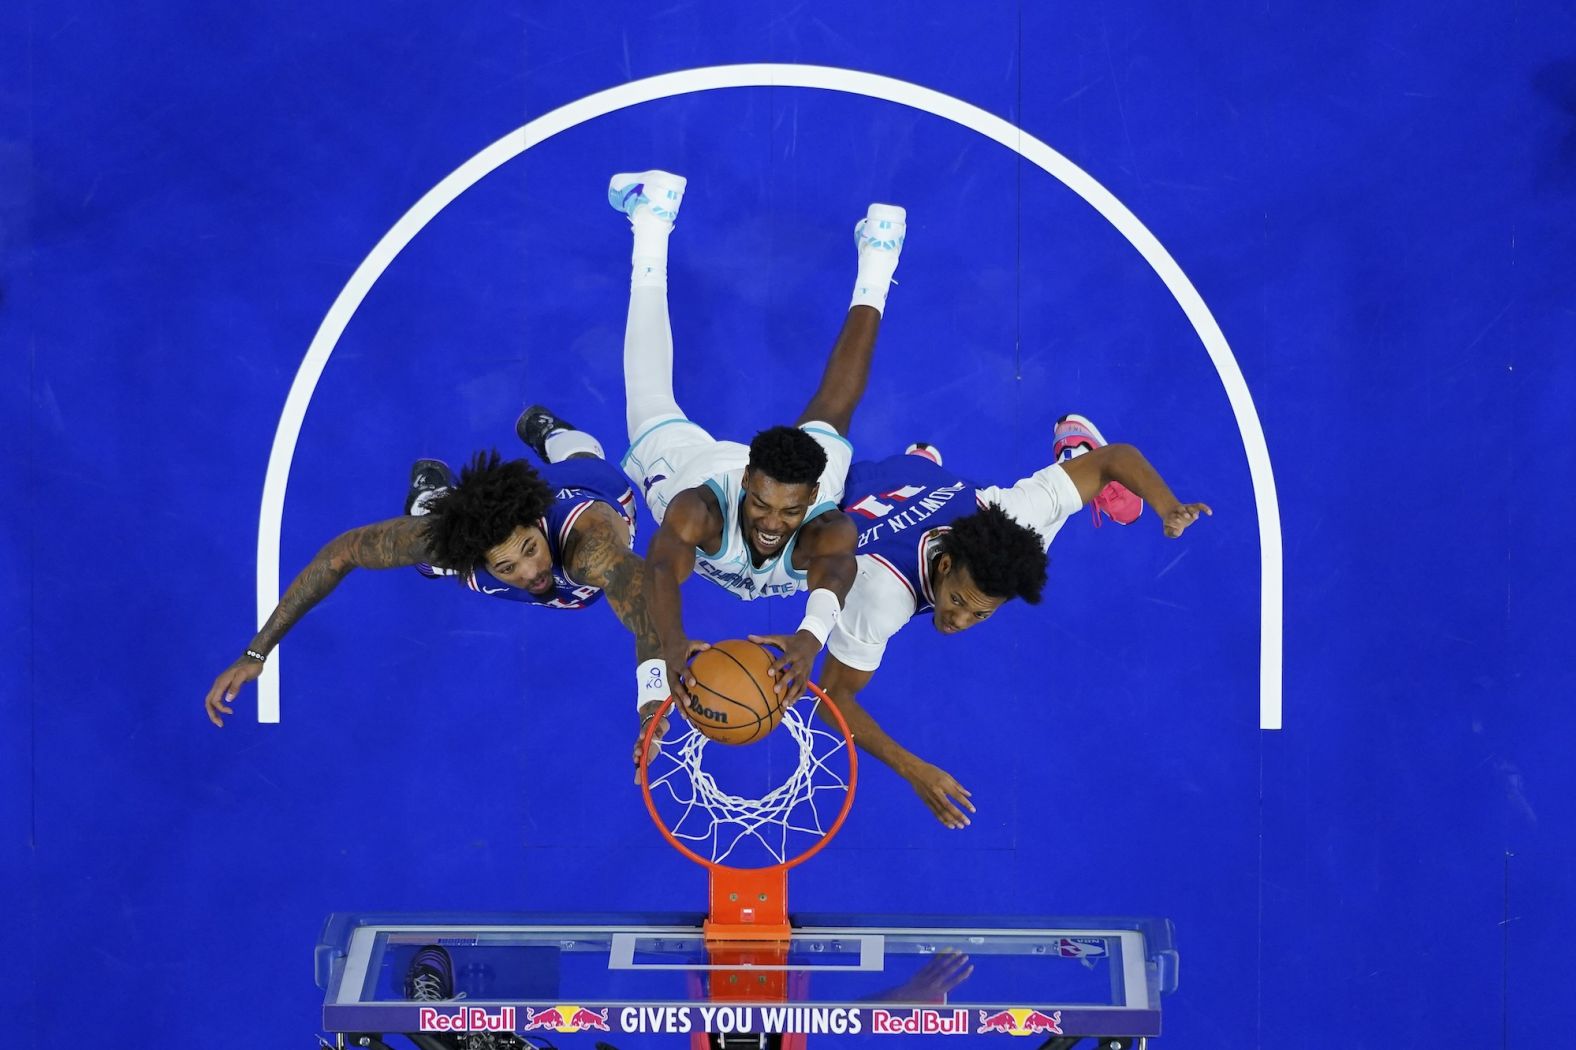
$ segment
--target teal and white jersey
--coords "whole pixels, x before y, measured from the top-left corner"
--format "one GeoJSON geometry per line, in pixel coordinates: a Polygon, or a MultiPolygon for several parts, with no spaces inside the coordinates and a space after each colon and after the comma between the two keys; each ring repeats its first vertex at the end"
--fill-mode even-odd
{"type": "MultiPolygon", "coordinates": [[[[746,601],[762,597],[788,596],[807,588],[806,575],[793,567],[792,561],[800,531],[796,529],[777,554],[758,567],[753,564],[751,551],[744,537],[740,522],[740,508],[744,495],[742,487],[743,467],[706,479],[704,484],[716,496],[724,517],[721,546],[715,553],[696,547],[695,572],[746,601]]],[[[836,500],[819,499],[806,516],[805,523],[825,512],[836,509],[836,500]]]]}
{"type": "MultiPolygon", "coordinates": [[[[648,506],[660,525],[670,500],[683,490],[704,486],[714,493],[724,518],[721,547],[713,552],[696,547],[696,573],[745,600],[790,595],[807,588],[805,575],[791,566],[799,532],[789,537],[778,554],[759,567],[752,565],[751,554],[740,527],[740,508],[744,495],[741,485],[749,454],[748,445],[717,440],[683,416],[655,420],[635,439],[621,466],[646,497],[648,506]]],[[[804,522],[835,508],[842,498],[853,446],[826,423],[811,421],[800,426],[826,451],[827,465],[818,482],[816,501],[804,522]]]]}

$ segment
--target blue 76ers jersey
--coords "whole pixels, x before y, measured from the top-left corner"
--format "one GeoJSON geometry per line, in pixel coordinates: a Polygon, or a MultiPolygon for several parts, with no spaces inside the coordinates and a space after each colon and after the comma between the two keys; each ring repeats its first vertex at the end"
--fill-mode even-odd
{"type": "Polygon", "coordinates": [[[417,567],[429,576],[454,575],[471,590],[499,598],[557,609],[584,609],[602,598],[601,588],[576,583],[563,568],[563,552],[570,532],[582,513],[595,502],[602,502],[614,507],[629,524],[629,538],[632,547],[635,527],[634,494],[624,473],[602,459],[581,457],[547,465],[539,470],[540,475],[555,492],[556,497],[544,517],[537,522],[548,542],[555,587],[540,596],[499,581],[483,568],[464,574],[423,566],[417,567]]]}
{"type": "Polygon", "coordinates": [[[915,616],[934,607],[930,578],[931,546],[939,531],[979,508],[975,484],[920,456],[903,454],[872,462],[856,462],[849,470],[842,508],[859,529],[857,556],[874,560],[896,575],[915,598],[915,616]]]}

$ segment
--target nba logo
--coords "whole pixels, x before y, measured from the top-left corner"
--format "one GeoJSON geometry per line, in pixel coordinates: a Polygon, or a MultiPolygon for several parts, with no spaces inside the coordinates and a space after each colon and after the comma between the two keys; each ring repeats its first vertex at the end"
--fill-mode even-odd
{"type": "Polygon", "coordinates": [[[1107,954],[1103,939],[1095,938],[1060,938],[1057,943],[1058,956],[1066,958],[1085,958],[1103,956],[1107,954]]]}

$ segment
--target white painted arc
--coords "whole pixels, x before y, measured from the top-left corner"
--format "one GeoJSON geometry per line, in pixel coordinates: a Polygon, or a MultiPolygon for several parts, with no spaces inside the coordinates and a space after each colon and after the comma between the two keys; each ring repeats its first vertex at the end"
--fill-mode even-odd
{"type": "MultiPolygon", "coordinates": [[[[531,121],[479,151],[416,202],[372,249],[330,307],[295,376],[277,427],[266,473],[259,519],[257,573],[257,621],[260,626],[273,611],[279,596],[279,544],[288,475],[306,410],[333,349],[365,296],[398,254],[445,207],[482,178],[527,149],[577,125],[633,105],[701,91],[740,87],[802,87],[860,95],[907,106],[964,126],[1016,152],[1079,195],[1112,224],[1147,261],[1177,301],[1200,338],[1224,386],[1243,441],[1255,496],[1261,554],[1260,726],[1272,730],[1282,727],[1283,561],[1278,501],[1265,437],[1245,379],[1217,322],[1176,261],[1136,216],[1091,176],[1040,140],[993,114],[940,92],[884,76],[831,67],[783,64],[745,64],[684,70],[631,82],[576,100],[531,121]]],[[[258,683],[259,722],[279,721],[279,662],[277,649],[258,683]]]]}

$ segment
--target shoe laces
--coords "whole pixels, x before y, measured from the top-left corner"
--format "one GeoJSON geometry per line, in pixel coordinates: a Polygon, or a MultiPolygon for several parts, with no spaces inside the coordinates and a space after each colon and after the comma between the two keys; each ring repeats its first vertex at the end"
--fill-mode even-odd
{"type": "Polygon", "coordinates": [[[424,1002],[442,1001],[448,998],[445,994],[444,982],[441,976],[434,972],[425,972],[414,976],[411,981],[412,987],[411,999],[424,1002]]]}

